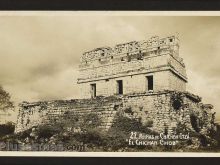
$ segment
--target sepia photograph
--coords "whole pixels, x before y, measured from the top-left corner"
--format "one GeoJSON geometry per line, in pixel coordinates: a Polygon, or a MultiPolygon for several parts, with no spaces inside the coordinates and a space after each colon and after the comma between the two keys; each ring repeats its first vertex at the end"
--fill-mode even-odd
{"type": "Polygon", "coordinates": [[[30,155],[34,153],[55,152],[72,154],[77,153],[137,153],[149,154],[154,153],[214,153],[220,155],[220,79],[219,75],[220,69],[220,13],[208,15],[179,12],[126,12],[84,11],[58,12],[0,12],[0,150],[0,155],[7,154],[10,150],[14,153],[20,153],[28,151],[30,155]]]}

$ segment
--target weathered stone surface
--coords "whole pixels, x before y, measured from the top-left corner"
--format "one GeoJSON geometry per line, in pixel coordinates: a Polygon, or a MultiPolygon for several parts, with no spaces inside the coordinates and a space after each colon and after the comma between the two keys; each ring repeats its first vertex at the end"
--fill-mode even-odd
{"type": "MultiPolygon", "coordinates": [[[[200,97],[185,91],[187,79],[185,68],[182,58],[179,57],[179,41],[177,37],[173,36],[160,39],[157,35],[148,40],[139,42],[135,41],[117,45],[113,48],[108,47],[98,48],[88,52],[84,53],[81,59],[80,70],[80,76],[78,80],[83,99],[47,101],[31,103],[24,102],[20,104],[20,108],[16,128],[16,132],[23,131],[37,125],[50,122],[52,120],[59,120],[59,117],[69,111],[80,116],[91,113],[95,113],[102,119],[101,128],[106,129],[110,128],[113,123],[118,111],[125,116],[139,120],[150,127],[153,131],[162,132],[167,131],[173,133],[177,132],[180,126],[188,130],[198,132],[206,135],[215,127],[214,120],[215,115],[212,111],[213,106],[209,104],[203,104],[200,97]],[[153,89],[146,91],[146,76],[153,76],[153,89]],[[123,95],[117,93],[118,84],[117,80],[123,80],[123,95]],[[91,99],[91,84],[96,84],[95,91],[96,96],[91,99]]],[[[74,128],[76,132],[81,128],[74,128]]]]}
{"type": "Polygon", "coordinates": [[[19,116],[16,128],[16,132],[20,132],[37,125],[49,122],[57,117],[58,121],[60,116],[69,110],[81,116],[90,113],[97,113],[102,120],[101,128],[108,129],[113,123],[116,116],[116,113],[120,111],[125,116],[132,118],[141,120],[145,124],[152,121],[152,125],[151,129],[157,132],[164,132],[166,128],[171,133],[175,133],[179,124],[184,125],[189,130],[199,132],[203,134],[208,134],[210,130],[215,128],[214,119],[214,114],[212,111],[212,106],[200,103],[201,98],[197,99],[198,97],[187,92],[165,91],[154,93],[137,94],[120,96],[102,97],[98,97],[95,99],[69,100],[63,100],[46,102],[26,103],[22,103],[20,106],[19,116]],[[174,98],[180,99],[180,105],[178,109],[173,105],[175,101],[174,98]],[[195,121],[192,121],[192,116],[196,116],[195,121]]]}
{"type": "Polygon", "coordinates": [[[86,99],[66,100],[62,100],[39,102],[32,103],[24,102],[20,104],[19,114],[18,116],[16,128],[16,132],[24,131],[25,130],[31,128],[40,124],[48,123],[52,120],[57,119],[55,120],[59,120],[59,117],[65,114],[65,112],[75,112],[72,114],[75,114],[81,116],[85,114],[94,113],[98,114],[103,121],[104,126],[108,125],[109,121],[111,124],[111,119],[110,121],[106,120],[109,116],[110,117],[114,118],[114,116],[121,103],[120,98],[114,97],[107,97],[109,98],[102,97],[98,97],[95,99],[86,99]]]}
{"type": "Polygon", "coordinates": [[[172,90],[185,91],[187,79],[185,68],[182,58],[179,57],[179,41],[176,36],[172,36],[160,39],[159,37],[155,36],[148,40],[140,41],[139,42],[135,41],[117,45],[113,48],[100,48],[84,53],[82,57],[79,72],[80,70],[80,75],[78,79],[78,83],[81,90],[82,98],[91,98],[91,84],[96,84],[96,96],[109,96],[117,94],[117,80],[123,80],[123,94],[127,94],[145,92],[149,92],[146,88],[147,84],[146,80],[146,76],[153,76],[154,81],[153,90],[155,92],[163,90],[172,90]]]}

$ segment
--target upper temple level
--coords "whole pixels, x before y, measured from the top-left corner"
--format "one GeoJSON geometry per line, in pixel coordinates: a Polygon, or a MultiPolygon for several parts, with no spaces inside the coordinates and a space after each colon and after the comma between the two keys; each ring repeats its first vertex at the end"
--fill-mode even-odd
{"type": "MultiPolygon", "coordinates": [[[[185,84],[187,81],[185,66],[181,57],[179,57],[179,40],[177,36],[171,36],[164,38],[159,38],[158,36],[154,36],[147,40],[127,42],[128,43],[117,44],[114,48],[109,47],[105,47],[97,48],[93,50],[83,53],[81,58],[81,62],[79,67],[80,75],[78,79],[78,83],[85,87],[92,83],[99,84],[103,79],[105,82],[112,81],[116,81],[131,77],[136,75],[139,79],[141,75],[146,78],[147,75],[154,75],[154,80],[155,91],[162,90],[176,90],[185,91],[185,84]]],[[[131,85],[134,90],[130,90],[130,92],[136,92],[135,85],[131,85]]],[[[128,82],[127,84],[131,84],[132,80],[123,80],[128,82]]],[[[117,93],[117,89],[116,91],[112,91],[110,95],[117,93]]],[[[130,86],[128,85],[126,91],[129,91],[130,86]]],[[[145,91],[143,86],[142,92],[145,91]]],[[[86,89],[88,93],[89,89],[86,89]]],[[[108,92],[111,89],[107,89],[108,92]]]]}
{"type": "Polygon", "coordinates": [[[182,62],[182,59],[178,57],[179,51],[179,40],[176,36],[172,36],[160,39],[158,36],[154,36],[147,40],[139,41],[135,41],[119,44],[112,48],[110,47],[103,47],[94,49],[90,51],[84,52],[81,58],[81,68],[85,68],[90,66],[93,64],[97,65],[98,64],[104,64],[101,62],[109,62],[114,61],[116,62],[122,60],[123,56],[125,61],[126,59],[127,61],[133,57],[134,58],[148,57],[154,55],[163,54],[168,52],[175,56],[179,62],[182,62]]]}

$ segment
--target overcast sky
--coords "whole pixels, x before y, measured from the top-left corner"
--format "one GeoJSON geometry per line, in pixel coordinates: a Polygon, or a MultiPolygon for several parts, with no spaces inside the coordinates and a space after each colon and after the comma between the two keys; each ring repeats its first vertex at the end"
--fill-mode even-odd
{"type": "Polygon", "coordinates": [[[185,61],[188,78],[187,90],[202,97],[204,103],[210,103],[214,105],[219,117],[220,103],[220,79],[219,75],[220,69],[220,17],[178,17],[141,16],[108,16],[100,14],[101,15],[91,16],[87,15],[81,16],[77,15],[67,16],[0,16],[0,83],[11,95],[13,100],[17,103],[25,100],[30,101],[78,98],[80,92],[77,86],[76,82],[78,74],[77,69],[80,57],[82,53],[97,47],[112,46],[116,44],[130,41],[147,39],[154,35],[165,37],[174,34],[178,31],[180,40],[180,55],[185,61]]]}

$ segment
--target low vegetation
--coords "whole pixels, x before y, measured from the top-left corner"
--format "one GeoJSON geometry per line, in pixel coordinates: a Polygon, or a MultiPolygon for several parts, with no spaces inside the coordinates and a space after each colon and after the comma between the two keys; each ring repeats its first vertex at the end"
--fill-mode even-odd
{"type": "MultiPolygon", "coordinates": [[[[149,121],[144,124],[139,120],[129,118],[122,115],[118,114],[111,128],[107,130],[100,129],[101,121],[98,115],[94,113],[90,113],[80,117],[72,112],[66,112],[64,116],[57,121],[56,120],[52,121],[48,124],[37,126],[18,134],[13,134],[14,126],[11,122],[3,126],[0,125],[0,134],[1,140],[6,140],[6,141],[29,144],[33,143],[44,144],[57,144],[62,143],[66,146],[80,145],[84,145],[85,147],[83,151],[119,151],[121,152],[126,151],[130,152],[131,151],[176,151],[189,151],[193,152],[204,151],[210,152],[216,151],[216,152],[220,151],[220,126],[217,126],[217,130],[210,131],[209,137],[202,135],[195,131],[190,133],[191,139],[182,142],[177,145],[173,146],[144,145],[128,145],[128,140],[131,136],[131,132],[133,131],[144,134],[154,135],[158,135],[157,133],[152,131],[151,128],[154,121],[149,121]],[[200,147],[193,148],[193,144],[196,139],[200,147]],[[188,146],[192,146],[191,148],[188,146]]],[[[188,131],[183,125],[179,124],[176,131],[178,133],[183,133],[188,131]]],[[[79,150],[65,148],[64,151],[77,151],[79,150]]]]}

